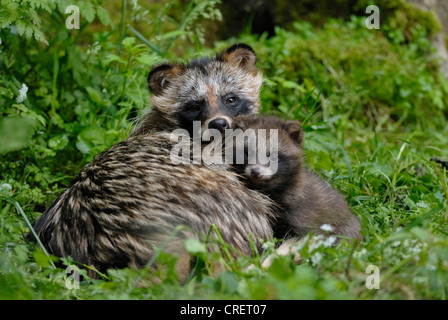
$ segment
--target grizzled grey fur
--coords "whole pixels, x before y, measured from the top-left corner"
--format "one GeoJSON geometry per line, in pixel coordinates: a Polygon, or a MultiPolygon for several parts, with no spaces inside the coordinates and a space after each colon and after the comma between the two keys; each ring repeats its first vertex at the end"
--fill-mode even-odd
{"type": "Polygon", "coordinates": [[[102,272],[110,268],[143,267],[154,255],[156,247],[160,248],[178,226],[184,226],[163,250],[167,252],[179,254],[181,263],[178,269],[180,278],[185,280],[189,270],[189,260],[182,241],[188,237],[200,238],[209,231],[213,223],[219,228],[225,241],[244,254],[252,254],[249,236],[258,244],[258,239],[266,239],[272,235],[270,221],[273,217],[273,201],[256,191],[248,190],[226,166],[209,164],[172,164],[169,152],[175,143],[171,141],[169,131],[180,127],[192,133],[193,121],[201,121],[204,127],[222,130],[230,127],[233,118],[241,114],[257,114],[259,106],[259,92],[262,82],[261,72],[256,68],[256,57],[251,47],[243,44],[236,44],[212,58],[195,59],[186,65],[179,63],[164,63],[153,68],[148,77],[149,88],[152,93],[153,110],[142,118],[129,138],[97,156],[92,163],[86,165],[68,188],[53,203],[40,218],[34,227],[40,239],[50,253],[62,257],[71,256],[75,261],[92,266],[102,272]]]}
{"type": "Polygon", "coordinates": [[[148,77],[148,85],[152,95],[152,101],[153,107],[150,113],[143,117],[133,131],[131,135],[139,135],[162,130],[172,130],[178,128],[187,129],[192,135],[192,121],[201,121],[203,129],[208,128],[225,129],[230,127],[233,118],[241,114],[257,114],[260,106],[259,95],[262,83],[262,75],[256,66],[256,55],[250,46],[243,44],[236,44],[212,58],[203,58],[193,60],[186,65],[179,63],[164,63],[157,66],[151,71],[148,77]]]}
{"type": "MultiPolygon", "coordinates": [[[[53,203],[39,219],[34,228],[40,239],[50,253],[60,257],[70,256],[76,261],[93,267],[104,273],[108,268],[144,267],[155,253],[155,247],[159,248],[178,225],[186,226],[169,243],[164,252],[185,255],[185,249],[182,241],[188,237],[202,238],[214,223],[219,228],[224,240],[241,252],[248,255],[252,254],[249,237],[259,244],[257,239],[267,239],[273,234],[269,221],[273,218],[272,203],[268,198],[253,190],[248,190],[235,174],[222,165],[204,164],[198,165],[186,163],[176,164],[171,163],[170,153],[175,142],[171,141],[168,132],[132,137],[99,154],[91,163],[85,166],[69,187],[53,203]]],[[[181,279],[186,279],[189,271],[189,259],[178,271],[181,279]]]]}

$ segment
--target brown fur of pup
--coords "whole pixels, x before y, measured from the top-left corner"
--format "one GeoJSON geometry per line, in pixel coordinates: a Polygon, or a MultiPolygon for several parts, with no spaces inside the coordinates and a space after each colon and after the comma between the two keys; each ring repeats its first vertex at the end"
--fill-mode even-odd
{"type": "Polygon", "coordinates": [[[342,195],[319,177],[303,166],[302,146],[304,133],[299,123],[292,121],[285,121],[272,117],[240,116],[234,120],[233,127],[244,130],[251,129],[267,129],[268,138],[267,143],[269,148],[272,139],[269,129],[277,129],[278,135],[278,144],[272,146],[269,165],[272,161],[277,161],[277,169],[275,173],[265,165],[259,163],[253,164],[234,164],[235,168],[244,178],[249,188],[261,191],[270,197],[280,208],[279,218],[273,226],[277,238],[284,239],[290,236],[299,237],[311,232],[316,233],[323,233],[320,227],[325,224],[329,224],[334,230],[329,234],[361,239],[360,231],[361,227],[359,221],[352,213],[342,195]],[[277,153],[277,160],[272,158],[277,153]]]}

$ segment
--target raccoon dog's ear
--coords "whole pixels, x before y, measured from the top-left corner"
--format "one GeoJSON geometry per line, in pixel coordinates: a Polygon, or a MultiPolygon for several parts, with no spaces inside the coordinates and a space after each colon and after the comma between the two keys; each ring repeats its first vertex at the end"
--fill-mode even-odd
{"type": "Polygon", "coordinates": [[[300,123],[295,121],[288,121],[283,124],[283,129],[285,129],[288,134],[293,141],[299,146],[302,146],[303,143],[304,133],[300,123]]]}
{"type": "Polygon", "coordinates": [[[226,62],[232,65],[243,69],[248,71],[252,73],[257,73],[258,71],[256,67],[257,58],[255,53],[253,49],[248,45],[242,43],[238,43],[233,45],[223,52],[217,55],[216,60],[226,62]]]}
{"type": "Polygon", "coordinates": [[[156,66],[152,69],[148,76],[148,86],[151,93],[155,95],[161,95],[163,91],[169,84],[172,80],[181,74],[186,68],[183,64],[179,63],[173,64],[164,63],[156,66]]]}

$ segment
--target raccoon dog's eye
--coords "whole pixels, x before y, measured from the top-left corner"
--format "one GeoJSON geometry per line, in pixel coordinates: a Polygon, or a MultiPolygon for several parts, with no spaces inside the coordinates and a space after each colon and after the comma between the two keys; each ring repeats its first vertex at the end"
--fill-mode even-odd
{"type": "Polygon", "coordinates": [[[232,104],[236,103],[238,99],[235,97],[230,97],[226,99],[226,104],[232,104]]]}
{"type": "Polygon", "coordinates": [[[188,111],[192,113],[194,113],[200,111],[200,106],[195,104],[191,104],[193,105],[189,105],[187,108],[187,112],[188,111]]]}

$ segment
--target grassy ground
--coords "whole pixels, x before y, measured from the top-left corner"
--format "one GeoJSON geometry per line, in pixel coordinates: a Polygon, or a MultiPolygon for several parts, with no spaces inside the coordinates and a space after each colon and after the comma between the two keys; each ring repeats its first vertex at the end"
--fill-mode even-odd
{"type": "MultiPolygon", "coordinates": [[[[46,15],[41,26],[31,19],[29,33],[16,22],[18,35],[1,28],[0,58],[0,106],[3,118],[0,123],[0,299],[199,299],[203,298],[260,299],[445,299],[448,292],[448,190],[447,170],[430,158],[448,158],[448,82],[437,70],[437,59],[424,28],[415,23],[407,32],[385,25],[379,30],[366,30],[363,17],[354,17],[349,21],[330,20],[320,29],[304,23],[295,23],[288,31],[278,28],[274,37],[246,35],[216,43],[213,48],[200,48],[201,31],[193,28],[200,17],[199,12],[213,12],[213,3],[208,7],[190,6],[179,15],[179,25],[168,19],[175,27],[173,34],[159,28],[170,9],[162,6],[149,16],[156,28],[144,34],[120,27],[120,19],[113,19],[116,27],[99,6],[84,4],[91,15],[91,26],[75,33],[60,27],[66,17],[48,2],[49,11],[37,5],[34,9],[46,15]],[[142,270],[111,270],[100,280],[84,279],[77,290],[68,290],[66,269],[54,268],[52,259],[23,238],[29,229],[26,220],[34,222],[79,171],[94,155],[126,137],[137,114],[147,108],[148,95],[145,79],[151,64],[164,58],[193,57],[197,48],[204,54],[210,54],[238,40],[254,47],[266,82],[262,90],[262,112],[301,121],[306,131],[305,141],[306,161],[311,168],[343,193],[355,214],[362,223],[365,240],[360,243],[343,243],[336,248],[321,246],[312,250],[306,245],[299,250],[304,259],[302,265],[295,265],[292,257],[278,257],[266,271],[259,266],[260,257],[230,260],[223,256],[205,256],[203,244],[192,242],[187,247],[203,263],[197,266],[195,276],[185,285],[179,285],[173,268],[175,258],[160,254],[157,261],[166,266],[155,274],[142,270]],[[218,276],[210,276],[211,261],[219,263],[225,268],[218,276]],[[16,100],[23,83],[29,88],[25,100],[16,100]],[[379,288],[368,288],[377,273],[379,273],[379,288]],[[45,45],[36,30],[43,30],[49,45],[45,45]]],[[[273,252],[274,243],[266,243],[266,255],[273,252]]],[[[138,7],[127,16],[138,17],[138,7]]],[[[31,6],[27,14],[33,17],[31,6]]]]}

